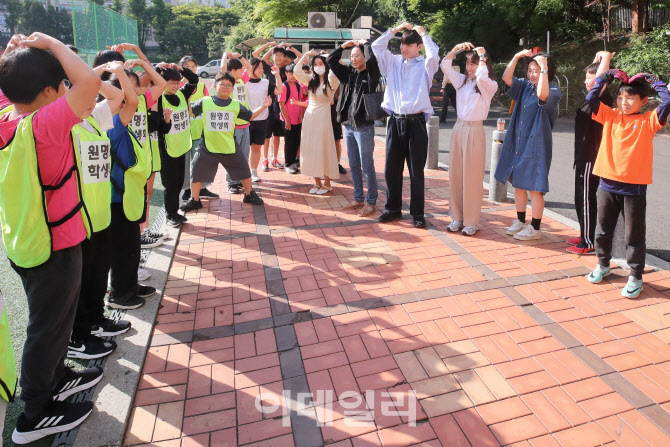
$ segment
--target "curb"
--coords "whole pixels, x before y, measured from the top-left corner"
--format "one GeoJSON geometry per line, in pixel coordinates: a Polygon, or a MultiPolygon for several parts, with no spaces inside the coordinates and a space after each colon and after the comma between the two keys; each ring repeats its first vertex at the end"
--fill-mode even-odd
{"type": "MultiPolygon", "coordinates": [[[[133,402],[152,335],[153,328],[181,229],[162,226],[161,231],[169,235],[164,244],[151,250],[144,266],[153,275],[144,283],[156,288],[157,292],[153,297],[147,298],[145,306],[125,313],[124,318],[132,323],[132,330],[115,338],[119,346],[106,361],[105,374],[95,390],[91,399],[95,404],[94,410],[85,423],[81,425],[72,444],[65,444],[77,447],[87,447],[118,446],[122,445],[133,402]]],[[[54,446],[64,445],[56,437],[54,446]]],[[[162,213],[156,221],[162,222],[162,213]]]]}

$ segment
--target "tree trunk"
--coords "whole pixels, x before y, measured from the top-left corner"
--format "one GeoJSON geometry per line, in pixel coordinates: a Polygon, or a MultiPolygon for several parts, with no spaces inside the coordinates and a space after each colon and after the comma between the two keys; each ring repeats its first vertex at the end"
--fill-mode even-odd
{"type": "Polygon", "coordinates": [[[645,0],[632,0],[632,33],[640,33],[644,31],[643,26],[643,20],[644,8],[645,0]]]}

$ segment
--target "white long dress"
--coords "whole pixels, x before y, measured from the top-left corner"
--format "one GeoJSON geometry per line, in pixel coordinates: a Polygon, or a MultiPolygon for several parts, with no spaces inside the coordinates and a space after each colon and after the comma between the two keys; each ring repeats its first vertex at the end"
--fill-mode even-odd
{"type": "MultiPolygon", "coordinates": [[[[308,95],[309,101],[302,123],[300,157],[300,169],[302,174],[312,177],[319,177],[326,176],[332,179],[339,179],[338,163],[335,143],[331,119],[331,104],[335,91],[339,85],[339,81],[331,70],[328,78],[332,89],[328,89],[326,94],[323,90],[323,83],[316,88],[316,93],[309,91],[308,95]]],[[[298,81],[307,86],[311,77],[300,70],[296,70],[294,74],[298,81]]]]}

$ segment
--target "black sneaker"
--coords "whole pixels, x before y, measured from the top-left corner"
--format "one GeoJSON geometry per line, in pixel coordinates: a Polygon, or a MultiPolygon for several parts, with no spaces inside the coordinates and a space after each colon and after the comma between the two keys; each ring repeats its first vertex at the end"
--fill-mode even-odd
{"type": "Polygon", "coordinates": [[[95,324],[91,328],[91,335],[98,337],[114,336],[122,334],[126,332],[130,329],[131,325],[130,321],[122,320],[117,321],[104,317],[101,321],[95,324]]]}
{"type": "Polygon", "coordinates": [[[202,202],[200,200],[196,201],[192,197],[188,202],[180,206],[180,210],[186,213],[191,211],[196,210],[203,208],[202,202]]]}
{"type": "Polygon", "coordinates": [[[338,169],[340,174],[347,174],[347,170],[340,164],[338,164],[338,169]]]}
{"type": "Polygon", "coordinates": [[[146,230],[142,233],[150,237],[156,239],[163,240],[167,239],[168,235],[165,233],[157,232],[149,230],[146,230]]]}
{"type": "Polygon", "coordinates": [[[17,420],[16,427],[12,435],[12,441],[18,445],[27,444],[53,434],[69,431],[81,424],[90,414],[93,408],[93,402],[89,401],[75,403],[55,402],[49,405],[34,421],[30,422],[26,421],[24,413],[20,414],[17,420]]]}
{"type": "Polygon", "coordinates": [[[229,185],[228,188],[228,192],[232,194],[239,194],[243,192],[243,187],[239,185],[229,185]]]}
{"type": "Polygon", "coordinates": [[[135,296],[126,300],[119,300],[112,296],[109,296],[107,302],[108,307],[116,309],[123,309],[130,310],[138,308],[142,306],[145,302],[144,298],[139,297],[135,296]]]}
{"type": "Polygon", "coordinates": [[[144,285],[140,285],[137,292],[136,296],[142,298],[146,298],[150,297],[156,293],[156,288],[154,287],[144,285]]]}
{"type": "Polygon", "coordinates": [[[417,228],[425,228],[426,226],[426,221],[424,217],[422,216],[420,217],[414,217],[414,227],[417,228]]]}
{"type": "Polygon", "coordinates": [[[252,190],[249,194],[245,195],[244,199],[243,200],[244,203],[249,203],[253,205],[263,205],[264,201],[257,195],[255,191],[252,190]]]}
{"type": "Polygon", "coordinates": [[[186,189],[185,189],[183,193],[181,198],[183,201],[187,201],[191,196],[191,192],[190,188],[186,189]]]}
{"type": "Polygon", "coordinates": [[[141,246],[142,249],[152,248],[163,244],[163,240],[154,238],[147,235],[147,234],[143,233],[140,238],[141,246]]]}
{"type": "Polygon", "coordinates": [[[79,340],[70,340],[68,344],[67,358],[90,359],[96,359],[104,357],[112,353],[116,347],[116,343],[112,341],[106,341],[94,336],[89,336],[79,340]]]}
{"type": "Polygon", "coordinates": [[[402,219],[402,214],[400,211],[396,212],[391,212],[387,210],[379,217],[379,222],[383,223],[387,223],[395,220],[399,220],[402,219]]]}
{"type": "Polygon", "coordinates": [[[98,366],[94,366],[83,370],[75,371],[67,367],[64,378],[59,382],[55,388],[55,393],[53,397],[54,401],[63,401],[68,397],[81,391],[86,390],[96,385],[103,378],[103,372],[102,368],[98,366]]]}
{"type": "Polygon", "coordinates": [[[203,199],[218,199],[220,196],[217,194],[210,191],[206,188],[202,188],[200,192],[200,198],[203,199]]]}
{"type": "Polygon", "coordinates": [[[170,226],[171,227],[177,228],[187,221],[185,217],[178,214],[176,214],[171,216],[167,216],[166,221],[166,225],[170,226]]]}

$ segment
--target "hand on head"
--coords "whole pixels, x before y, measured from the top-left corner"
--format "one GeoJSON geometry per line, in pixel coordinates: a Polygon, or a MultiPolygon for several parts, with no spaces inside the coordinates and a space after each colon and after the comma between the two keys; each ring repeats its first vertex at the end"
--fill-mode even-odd
{"type": "Polygon", "coordinates": [[[593,62],[597,63],[601,62],[604,58],[612,59],[616,54],[616,52],[612,53],[611,53],[607,51],[599,51],[596,55],[593,62]]]}
{"type": "Polygon", "coordinates": [[[517,57],[529,57],[529,58],[533,56],[533,54],[532,50],[528,49],[524,49],[516,54],[517,57]]]}

